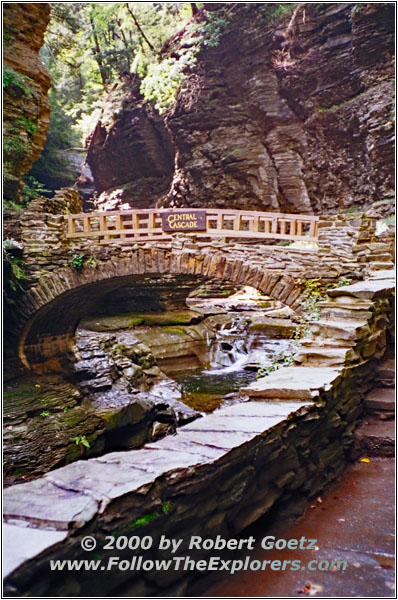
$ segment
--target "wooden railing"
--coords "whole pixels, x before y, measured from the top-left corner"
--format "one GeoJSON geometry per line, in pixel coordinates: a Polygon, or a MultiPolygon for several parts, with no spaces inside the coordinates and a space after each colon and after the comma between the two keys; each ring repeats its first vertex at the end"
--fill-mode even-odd
{"type": "MultiPolygon", "coordinates": [[[[191,230],[198,237],[217,237],[265,239],[317,241],[318,231],[318,217],[310,215],[289,214],[265,212],[212,209],[185,209],[151,209],[117,212],[97,212],[67,215],[67,238],[94,238],[102,244],[121,243],[126,244],[141,241],[171,239],[172,233],[163,231],[162,224],[162,214],[171,214],[188,213],[192,211],[205,212],[205,230],[197,231],[191,230]]],[[[175,233],[182,232],[177,229],[175,233]]]]}

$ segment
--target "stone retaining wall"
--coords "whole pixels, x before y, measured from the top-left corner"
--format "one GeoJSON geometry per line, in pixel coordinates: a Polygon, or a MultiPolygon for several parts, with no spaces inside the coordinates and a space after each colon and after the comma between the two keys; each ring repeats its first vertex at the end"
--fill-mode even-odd
{"type": "MultiPolygon", "coordinates": [[[[50,473],[40,480],[6,489],[4,496],[6,567],[6,595],[43,596],[146,596],[183,595],[196,572],[184,571],[105,570],[110,555],[131,560],[135,554],[145,554],[145,558],[173,558],[169,553],[156,550],[161,533],[169,538],[184,538],[178,556],[190,555],[187,543],[192,535],[234,537],[274,506],[294,506],[294,512],[300,513],[307,499],[320,493],[327,484],[343,472],[353,446],[353,432],[363,409],[363,397],[371,387],[376,360],[382,351],[381,344],[372,352],[364,351],[364,336],[353,337],[352,351],[361,357],[354,360],[347,354],[343,363],[334,366],[290,367],[272,373],[262,385],[254,384],[248,388],[256,400],[229,407],[181,428],[175,437],[169,437],[136,451],[118,452],[84,462],[80,461],[50,473]],[[105,535],[153,536],[153,549],[146,551],[103,550],[105,535]],[[95,572],[68,571],[68,577],[61,571],[52,571],[49,566],[49,559],[102,559],[105,569],[95,572]],[[85,535],[94,535],[98,548],[92,552],[83,552],[80,543],[85,535]]],[[[331,297],[338,306],[339,298],[370,301],[364,316],[368,324],[370,337],[375,326],[382,331],[389,325],[393,282],[390,272],[370,281],[331,291],[331,297]]],[[[208,557],[211,551],[193,552],[194,560],[208,557]]]]}

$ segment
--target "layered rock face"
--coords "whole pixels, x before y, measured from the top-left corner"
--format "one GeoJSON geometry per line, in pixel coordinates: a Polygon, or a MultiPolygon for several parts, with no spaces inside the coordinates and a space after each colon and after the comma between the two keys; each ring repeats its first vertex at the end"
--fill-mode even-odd
{"type": "Polygon", "coordinates": [[[100,194],[98,204],[101,209],[110,210],[126,204],[136,208],[147,208],[155,205],[156,200],[166,194],[172,180],[174,169],[174,151],[169,134],[161,118],[155,113],[147,113],[136,90],[132,91],[128,80],[115,88],[108,97],[108,103],[89,141],[87,158],[92,172],[97,192],[100,194]]]}
{"type": "MultiPolygon", "coordinates": [[[[267,3],[240,4],[230,10],[231,18],[215,48],[206,47],[198,56],[195,70],[188,76],[173,108],[161,116],[171,136],[175,160],[173,180],[166,197],[164,189],[145,188],[145,206],[151,206],[158,201],[177,205],[222,207],[323,214],[354,206],[363,208],[393,195],[393,68],[394,8],[390,3],[310,5],[299,11],[290,28],[291,15],[272,21],[272,6],[267,3]]],[[[169,138],[142,136],[140,131],[148,128],[142,105],[136,102],[134,110],[130,105],[110,128],[106,144],[104,131],[94,142],[89,162],[95,172],[108,173],[110,154],[123,165],[127,178],[118,175],[121,168],[115,170],[107,185],[102,178],[100,188],[104,199],[111,196],[108,189],[120,185],[131,187],[130,203],[135,206],[144,201],[142,193],[136,194],[142,178],[148,176],[146,154],[150,151],[157,162],[158,156],[171,155],[169,138]],[[137,114],[136,124],[131,126],[132,114],[137,114]],[[140,155],[133,149],[139,140],[140,155]]]]}
{"type": "Polygon", "coordinates": [[[47,97],[47,92],[50,86],[50,78],[47,71],[39,59],[38,52],[43,43],[43,36],[50,18],[50,5],[46,3],[5,3],[3,7],[4,29],[4,83],[3,87],[4,97],[4,195],[6,199],[15,201],[19,199],[22,177],[39,157],[44,144],[49,122],[50,108],[47,97]]]}
{"type": "Polygon", "coordinates": [[[393,127],[390,114],[393,96],[392,65],[391,57],[393,32],[392,6],[374,4],[352,15],[352,4],[327,4],[316,14],[309,6],[306,15],[299,13],[292,34],[287,35],[288,20],[263,26],[256,5],[249,11],[242,9],[230,32],[222,38],[219,47],[205,52],[200,57],[201,73],[196,100],[189,108],[184,94],[167,121],[177,148],[177,169],[169,198],[185,204],[240,208],[245,207],[286,212],[321,213],[354,205],[363,206],[374,200],[392,196],[393,127]]]}

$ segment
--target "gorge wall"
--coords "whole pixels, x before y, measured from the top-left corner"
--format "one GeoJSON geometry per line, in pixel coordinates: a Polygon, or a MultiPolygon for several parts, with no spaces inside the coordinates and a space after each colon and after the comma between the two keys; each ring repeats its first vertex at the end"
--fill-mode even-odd
{"type": "MultiPolygon", "coordinates": [[[[205,46],[197,56],[196,66],[188,73],[175,105],[160,117],[147,107],[136,91],[137,83],[125,81],[111,94],[108,105],[91,141],[88,158],[100,196],[99,207],[116,207],[126,202],[135,207],[159,204],[243,208],[305,213],[331,213],[353,206],[367,208],[373,203],[393,196],[393,117],[394,69],[392,57],[394,45],[394,3],[339,3],[309,4],[300,10],[289,28],[291,14],[275,20],[275,5],[268,3],[238,3],[229,8],[225,27],[216,47],[205,46]]],[[[166,51],[171,57],[190,44],[187,34],[175,36],[166,51]]],[[[221,5],[211,4],[205,8],[218,11],[221,5]]],[[[206,14],[202,10],[195,18],[204,20],[206,14]]]]}
{"type": "Polygon", "coordinates": [[[39,157],[44,144],[49,122],[50,108],[47,97],[47,92],[50,86],[50,78],[47,71],[39,59],[38,52],[43,43],[43,36],[50,18],[50,5],[46,3],[3,3],[4,62],[3,81],[4,107],[3,119],[4,133],[4,196],[6,200],[17,201],[22,187],[21,179],[39,157]]]}

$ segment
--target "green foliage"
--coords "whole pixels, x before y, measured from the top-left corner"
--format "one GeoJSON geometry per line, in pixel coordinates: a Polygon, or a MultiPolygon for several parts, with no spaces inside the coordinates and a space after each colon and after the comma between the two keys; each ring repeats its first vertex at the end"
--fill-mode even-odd
{"type": "Polygon", "coordinates": [[[82,270],[84,263],[86,255],[84,254],[74,254],[72,258],[71,265],[75,270],[79,272],[82,270]]]}
{"type": "Polygon", "coordinates": [[[175,101],[177,93],[190,69],[196,65],[196,56],[202,47],[216,47],[219,43],[222,34],[231,20],[224,9],[206,13],[206,20],[199,22],[192,21],[188,24],[182,45],[176,53],[179,58],[167,58],[156,64],[149,64],[140,89],[145,101],[152,103],[161,114],[171,107],[175,101]]]}
{"type": "Polygon", "coordinates": [[[19,211],[23,209],[25,207],[19,203],[13,200],[5,199],[3,201],[3,210],[6,211],[10,210],[15,211],[19,211]]]}
{"type": "MultiPolygon", "coordinates": [[[[195,56],[201,47],[216,47],[230,18],[226,9],[204,12],[205,18],[199,22],[192,20],[188,25],[181,46],[170,56],[161,52],[164,44],[186,25],[191,16],[189,3],[170,2],[166,3],[79,3],[51,2],[52,17],[45,36],[45,44],[39,54],[49,70],[53,83],[51,95],[60,112],[71,121],[69,129],[74,129],[83,138],[91,132],[99,117],[108,91],[112,89],[112,97],[116,96],[122,78],[127,88],[131,87],[130,75],[136,74],[141,79],[141,92],[145,99],[161,112],[171,107],[187,72],[195,63],[195,56]]],[[[50,123],[49,138],[57,130],[50,123]]],[[[114,107],[115,111],[121,110],[116,101],[114,107]]]]}
{"type": "Polygon", "coordinates": [[[9,284],[12,290],[15,292],[18,290],[25,291],[22,281],[30,280],[25,271],[25,262],[22,258],[15,256],[11,253],[12,244],[12,240],[6,239],[3,243],[4,253],[5,257],[9,264],[11,269],[11,276],[9,280],[9,284]]]}
{"type": "Polygon", "coordinates": [[[345,286],[350,285],[352,280],[348,278],[343,277],[341,278],[340,278],[338,282],[336,287],[341,287],[345,286]]]}
{"type": "MultiPolygon", "coordinates": [[[[329,284],[323,284],[320,278],[301,280],[301,286],[304,292],[304,299],[302,302],[302,310],[293,334],[293,339],[291,343],[291,349],[284,352],[281,359],[275,361],[270,365],[264,366],[260,366],[256,376],[257,378],[266,376],[282,367],[294,365],[294,356],[301,350],[301,340],[311,336],[311,331],[309,325],[311,321],[319,320],[320,316],[320,310],[317,306],[317,303],[325,298],[328,290],[333,285],[329,284]]],[[[337,285],[348,285],[350,280],[342,277],[337,285]]]]}
{"type": "Polygon", "coordinates": [[[3,89],[6,89],[12,93],[19,96],[23,94],[29,97],[32,97],[33,91],[31,86],[33,82],[31,78],[27,76],[17,72],[13,69],[7,65],[3,65],[3,89]]]}
{"type": "Polygon", "coordinates": [[[86,263],[90,265],[94,268],[96,268],[98,264],[98,259],[96,257],[92,256],[86,259],[86,263]]]}
{"type": "Polygon", "coordinates": [[[187,64],[180,60],[169,58],[158,64],[153,64],[149,65],[146,77],[143,79],[140,90],[145,100],[146,101],[153,104],[160,114],[172,106],[175,101],[178,89],[185,78],[182,71],[187,64]]]}
{"type": "Polygon", "coordinates": [[[3,26],[3,45],[4,49],[9,47],[11,41],[15,38],[15,34],[19,32],[16,29],[5,26],[3,26]]]}
{"type": "MultiPolygon", "coordinates": [[[[142,78],[146,77],[150,65],[158,64],[161,49],[165,42],[179,30],[190,17],[189,5],[174,2],[166,3],[79,3],[51,2],[52,17],[45,36],[45,44],[40,53],[42,59],[49,70],[53,83],[51,94],[58,108],[70,122],[70,126],[83,138],[91,132],[102,110],[107,91],[120,84],[121,76],[135,73],[142,78]],[[150,47],[135,23],[134,17],[152,46],[150,47]]],[[[159,78],[164,88],[166,84],[162,80],[170,78],[166,68],[166,74],[150,72],[150,78],[159,78]]],[[[161,96],[167,104],[167,94],[163,91],[161,96]]],[[[171,86],[175,85],[171,74],[171,86]]]]}
{"type": "Polygon", "coordinates": [[[302,318],[307,321],[319,320],[320,316],[319,308],[316,306],[319,301],[325,298],[327,290],[330,286],[323,284],[320,278],[311,278],[313,279],[302,280],[301,285],[305,293],[305,298],[302,302],[303,309],[302,312],[302,318]]]}
{"type": "Polygon", "coordinates": [[[264,366],[260,366],[258,370],[256,375],[256,379],[267,376],[271,373],[283,367],[293,366],[294,362],[294,355],[298,352],[299,346],[295,346],[297,347],[289,351],[290,350],[285,351],[280,359],[276,360],[270,365],[264,366]]]}
{"type": "Polygon", "coordinates": [[[40,414],[40,416],[44,418],[49,417],[51,413],[47,410],[43,410],[40,414]]]}
{"type": "Polygon", "coordinates": [[[31,175],[26,175],[23,179],[24,186],[22,191],[21,196],[23,202],[23,206],[26,206],[32,199],[37,198],[46,194],[50,194],[51,192],[50,190],[46,189],[44,185],[38,181],[31,175]]]}
{"type": "Polygon", "coordinates": [[[130,524],[131,528],[136,528],[144,526],[158,518],[161,515],[157,512],[153,512],[145,515],[141,517],[136,519],[130,524]]]}
{"type": "Polygon", "coordinates": [[[287,16],[292,14],[295,9],[299,4],[294,2],[286,3],[258,3],[251,7],[249,5],[249,10],[255,10],[257,18],[256,25],[261,26],[268,25],[274,22],[287,16]]]}
{"type": "Polygon", "coordinates": [[[37,131],[38,127],[37,123],[33,122],[30,118],[22,117],[16,121],[16,125],[22,126],[30,136],[33,136],[36,131],[37,131]]]}
{"type": "Polygon", "coordinates": [[[72,256],[72,260],[70,264],[70,266],[74,268],[76,271],[80,272],[83,268],[84,264],[88,264],[92,266],[94,268],[96,268],[98,264],[98,259],[94,256],[87,257],[84,253],[80,254],[75,254],[72,256]]]}
{"type": "MultiPolygon", "coordinates": [[[[373,3],[359,2],[361,3],[355,3],[352,8],[351,10],[350,17],[351,21],[356,15],[358,15],[368,8],[373,6],[375,4],[373,3]]],[[[378,3],[380,6],[380,4],[385,5],[393,5],[393,3],[386,3],[382,2],[384,3],[378,3]]]]}
{"type": "Polygon", "coordinates": [[[3,248],[6,250],[8,250],[12,248],[13,246],[13,240],[12,240],[8,238],[4,240],[3,244],[3,248]]]}
{"type": "Polygon", "coordinates": [[[201,45],[209,47],[214,47],[218,46],[221,36],[230,23],[230,17],[226,9],[220,9],[222,10],[212,11],[206,14],[206,20],[198,23],[193,22],[187,27],[187,31],[195,36],[196,36],[195,45],[201,45]]]}
{"type": "Polygon", "coordinates": [[[8,160],[9,164],[21,161],[27,155],[31,154],[31,147],[29,143],[25,141],[21,140],[21,138],[14,134],[12,135],[5,135],[3,141],[3,151],[8,160]]]}
{"type": "MultiPolygon", "coordinates": [[[[136,519],[130,523],[127,527],[129,528],[137,528],[142,527],[150,523],[161,516],[160,512],[154,511],[136,519]]],[[[170,500],[170,502],[163,502],[161,509],[162,513],[167,514],[173,509],[173,504],[170,500]]]]}
{"type": "Polygon", "coordinates": [[[170,502],[164,502],[162,505],[162,512],[166,514],[170,512],[173,508],[173,504],[170,500],[170,502]]]}
{"type": "Polygon", "coordinates": [[[292,3],[278,3],[275,7],[270,10],[269,15],[269,21],[273,22],[286,16],[292,14],[295,9],[301,3],[290,2],[292,3]]]}
{"type": "Polygon", "coordinates": [[[74,441],[76,445],[82,448],[84,447],[86,448],[90,448],[90,444],[85,435],[79,435],[72,438],[72,441],[74,441]]]}

